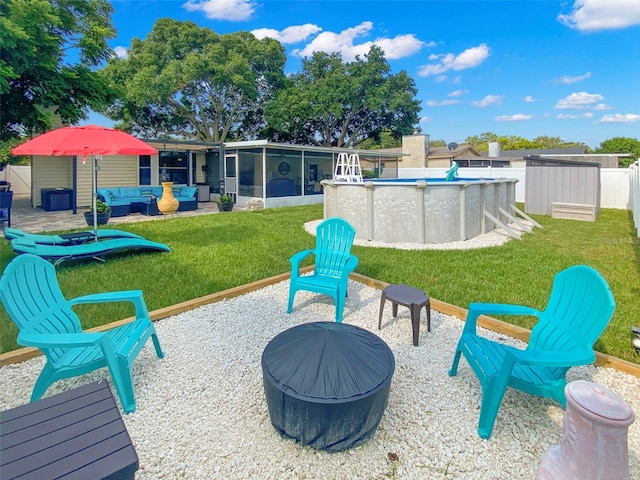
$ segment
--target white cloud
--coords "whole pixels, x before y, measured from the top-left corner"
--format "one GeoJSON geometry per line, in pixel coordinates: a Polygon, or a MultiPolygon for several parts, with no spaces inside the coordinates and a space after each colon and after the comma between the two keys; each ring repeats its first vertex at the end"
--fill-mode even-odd
{"type": "Polygon", "coordinates": [[[614,114],[612,115],[606,115],[600,118],[599,123],[631,123],[640,122],[640,114],[614,114]]]}
{"type": "Polygon", "coordinates": [[[390,59],[398,59],[412,55],[418,52],[425,44],[417,39],[411,34],[406,34],[402,35],[399,35],[393,38],[382,38],[376,39],[373,43],[381,48],[385,53],[385,58],[390,59]]]}
{"type": "Polygon", "coordinates": [[[602,104],[595,105],[593,108],[593,110],[600,111],[605,110],[609,110],[613,107],[607,104],[601,103],[602,104]]]}
{"type": "Polygon", "coordinates": [[[445,106],[457,104],[461,103],[461,101],[459,100],[454,99],[451,99],[447,100],[438,101],[434,100],[429,100],[425,102],[427,106],[433,107],[436,106],[445,106]]]}
{"type": "Polygon", "coordinates": [[[458,89],[448,94],[449,97],[457,97],[462,96],[470,92],[467,91],[469,90],[458,89]]]}
{"type": "Polygon", "coordinates": [[[599,94],[592,94],[582,91],[584,92],[575,92],[564,98],[558,100],[554,108],[557,109],[570,109],[577,110],[590,108],[594,104],[603,100],[603,96],[599,94]]]}
{"type": "Polygon", "coordinates": [[[525,96],[524,101],[528,103],[530,103],[535,102],[540,100],[535,99],[534,97],[529,95],[530,96],[525,96]]]}
{"type": "Polygon", "coordinates": [[[312,35],[322,31],[322,28],[313,24],[303,24],[305,25],[291,26],[280,31],[273,29],[263,28],[250,31],[256,38],[261,39],[268,37],[277,40],[283,44],[294,44],[305,40],[312,35]]]}
{"type": "Polygon", "coordinates": [[[420,118],[420,123],[430,122],[434,120],[433,117],[425,116],[420,118]]]}
{"type": "Polygon", "coordinates": [[[586,112],[586,113],[578,115],[568,114],[558,114],[556,118],[559,119],[588,119],[593,118],[594,114],[590,112],[586,112]]]}
{"type": "Polygon", "coordinates": [[[210,19],[233,21],[244,21],[249,19],[255,11],[256,3],[251,0],[189,0],[181,6],[190,12],[199,11],[204,12],[205,16],[210,19]]]}
{"type": "Polygon", "coordinates": [[[354,43],[358,38],[367,35],[373,28],[373,22],[366,21],[354,27],[342,31],[338,33],[325,31],[321,33],[310,43],[305,48],[293,50],[292,54],[301,57],[310,57],[316,50],[328,53],[339,52],[345,61],[353,61],[358,54],[362,59],[368,53],[372,45],[377,45],[384,51],[386,59],[397,59],[412,55],[420,50],[426,44],[411,34],[399,35],[393,38],[384,37],[358,44],[354,43]]]}
{"type": "Polygon", "coordinates": [[[571,77],[566,75],[560,78],[555,80],[555,83],[567,84],[571,84],[579,82],[586,79],[590,78],[591,74],[591,72],[586,72],[585,74],[578,76],[571,77]]]}
{"type": "Polygon", "coordinates": [[[117,46],[113,49],[116,56],[121,59],[127,59],[128,57],[128,51],[126,47],[118,46],[117,46]]]}
{"type": "Polygon", "coordinates": [[[457,55],[450,53],[438,55],[430,55],[429,60],[434,61],[438,60],[438,63],[426,65],[419,68],[418,73],[419,76],[424,76],[439,75],[450,70],[458,71],[475,67],[483,63],[490,55],[490,48],[484,43],[478,46],[470,48],[457,55]]]}
{"type": "Polygon", "coordinates": [[[640,10],[638,0],[575,0],[573,6],[573,10],[567,15],[562,14],[557,17],[560,22],[572,28],[583,31],[595,31],[611,29],[620,29],[640,24],[640,10]]]}
{"type": "Polygon", "coordinates": [[[533,118],[533,115],[519,114],[516,114],[512,115],[504,115],[498,116],[494,119],[497,121],[524,121],[529,120],[533,118]]]}
{"type": "Polygon", "coordinates": [[[485,107],[493,105],[500,105],[505,96],[502,95],[486,95],[482,100],[476,101],[472,101],[471,104],[478,107],[485,107]]]}

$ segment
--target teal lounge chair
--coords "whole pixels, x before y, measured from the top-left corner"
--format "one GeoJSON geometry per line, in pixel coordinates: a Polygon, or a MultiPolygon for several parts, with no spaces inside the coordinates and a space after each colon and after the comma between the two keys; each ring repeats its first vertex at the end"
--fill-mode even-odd
{"type": "Polygon", "coordinates": [[[340,218],[329,218],[320,223],[316,230],[316,249],[302,251],[289,258],[292,265],[287,313],[291,313],[295,295],[298,290],[305,290],[333,296],[336,307],[335,322],[342,322],[349,274],[355,269],[358,263],[358,257],[349,253],[355,236],[355,229],[347,222],[340,218]],[[311,255],[315,255],[315,263],[313,275],[300,276],[300,265],[303,259],[311,255]]]}
{"type": "Polygon", "coordinates": [[[6,311],[19,329],[17,340],[19,344],[40,349],[46,357],[47,361],[34,386],[31,401],[39,400],[49,387],[58,380],[82,375],[106,366],[110,373],[124,411],[128,414],[136,409],[131,370],[133,362],[150,337],[153,342],[156,354],[161,359],[163,355],[155,328],[150,319],[141,290],[93,294],[67,300],[61,292],[53,265],[35,255],[21,255],[12,260],[0,279],[0,298],[6,311]],[[74,305],[107,302],[131,302],[135,309],[135,319],[131,322],[104,332],[83,332],[78,316],[72,309],[74,305]]]}
{"type": "MultiPolygon", "coordinates": [[[[71,245],[83,243],[94,240],[93,231],[88,231],[69,234],[55,235],[48,235],[28,233],[16,228],[4,228],[4,235],[6,239],[11,240],[18,238],[31,240],[37,244],[52,245],[71,245]]],[[[141,239],[144,237],[128,232],[119,230],[107,229],[98,229],[97,234],[98,240],[121,238],[134,238],[141,239]]]]}
{"type": "Polygon", "coordinates": [[[126,250],[139,249],[163,251],[168,252],[172,250],[167,246],[163,244],[146,240],[141,238],[125,238],[113,239],[96,242],[90,242],[82,244],[65,246],[37,244],[29,239],[17,238],[11,241],[11,245],[14,252],[21,254],[29,253],[54,262],[56,266],[66,260],[73,260],[93,258],[104,262],[104,256],[126,250]]]}
{"type": "Polygon", "coordinates": [[[593,345],[609,323],[615,308],[615,301],[608,285],[598,272],[587,266],[575,266],[558,273],[555,277],[550,299],[544,311],[516,305],[471,303],[462,335],[458,343],[449,375],[456,376],[461,353],[465,357],[478,378],[483,389],[478,430],[480,438],[489,438],[503,397],[508,386],[531,394],[554,399],[565,408],[566,402],[564,390],[567,382],[565,376],[570,367],[589,364],[595,360],[593,345]],[[476,333],[476,322],[480,314],[536,316],[539,320],[532,330],[527,348],[522,350],[482,337],[476,333]]]}

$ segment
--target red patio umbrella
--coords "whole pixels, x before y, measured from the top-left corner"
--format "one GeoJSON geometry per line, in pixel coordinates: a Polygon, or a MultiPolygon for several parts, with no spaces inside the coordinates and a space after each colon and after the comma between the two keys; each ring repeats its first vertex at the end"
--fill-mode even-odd
{"type": "Polygon", "coordinates": [[[92,198],[94,217],[94,232],[97,241],[97,215],[96,208],[97,190],[97,180],[96,175],[98,159],[105,155],[147,155],[158,154],[157,150],[144,142],[122,131],[111,128],[94,125],[65,127],[50,131],[24,143],[11,150],[14,155],[41,155],[64,156],[80,156],[84,159],[88,156],[92,156],[93,162],[92,187],[92,198]]]}

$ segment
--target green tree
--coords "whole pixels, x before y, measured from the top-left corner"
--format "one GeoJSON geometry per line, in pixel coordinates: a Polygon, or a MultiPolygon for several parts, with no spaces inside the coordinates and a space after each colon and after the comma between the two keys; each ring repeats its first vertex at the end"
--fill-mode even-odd
{"type": "Polygon", "coordinates": [[[531,148],[549,149],[556,148],[563,148],[580,147],[585,148],[587,153],[591,153],[591,149],[583,142],[578,142],[566,141],[560,137],[538,136],[533,139],[531,148]]]}
{"type": "Polygon", "coordinates": [[[277,141],[288,141],[310,145],[345,147],[354,146],[367,139],[372,139],[378,144],[385,129],[396,139],[413,131],[418,121],[419,103],[415,98],[417,91],[414,81],[404,70],[395,75],[390,73],[390,68],[382,50],[373,45],[364,58],[356,57],[355,61],[344,63],[339,53],[328,54],[323,52],[317,52],[302,62],[302,72],[291,76],[287,85],[266,108],[265,113],[269,128],[267,132],[270,138],[277,141]]]}
{"type": "Polygon", "coordinates": [[[280,43],[270,38],[259,40],[246,31],[220,35],[208,28],[201,28],[192,22],[182,22],[165,18],[157,21],[145,40],[134,39],[126,59],[112,58],[102,74],[119,88],[119,100],[104,112],[111,118],[121,121],[120,127],[147,137],[176,137],[206,142],[216,142],[239,138],[248,139],[255,137],[264,126],[263,104],[270,99],[274,90],[282,85],[285,79],[283,70],[286,59],[284,49],[280,43]]]}
{"type": "Polygon", "coordinates": [[[556,148],[585,147],[589,151],[587,146],[582,143],[565,141],[559,137],[539,136],[531,140],[515,135],[499,135],[492,132],[485,132],[479,135],[470,136],[465,139],[465,143],[473,146],[479,151],[488,151],[488,144],[492,142],[499,142],[502,150],[546,149],[556,148]]]}
{"type": "Polygon", "coordinates": [[[601,142],[600,146],[594,151],[597,153],[627,153],[631,154],[631,157],[625,158],[619,158],[619,167],[626,168],[640,158],[640,140],[628,137],[615,137],[601,142]]]}
{"type": "Polygon", "coordinates": [[[393,136],[390,130],[386,129],[381,132],[381,133],[377,141],[373,138],[368,138],[364,140],[357,145],[357,148],[362,149],[368,150],[375,149],[382,149],[400,147],[402,144],[402,140],[393,136]]]}
{"type": "Polygon", "coordinates": [[[112,101],[111,92],[104,80],[93,70],[113,54],[105,40],[114,37],[115,31],[111,24],[112,6],[107,0],[0,0],[0,139],[6,147],[18,138],[44,132],[49,129],[55,118],[69,125],[87,117],[89,109],[97,110],[112,101]]]}

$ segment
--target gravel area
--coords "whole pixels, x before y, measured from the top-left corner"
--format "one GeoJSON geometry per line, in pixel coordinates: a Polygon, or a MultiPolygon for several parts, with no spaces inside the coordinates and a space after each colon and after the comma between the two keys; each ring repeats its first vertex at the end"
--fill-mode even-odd
{"type": "MultiPolygon", "coordinates": [[[[481,440],[476,433],[481,392],[478,381],[463,358],[456,378],[446,375],[464,322],[433,311],[431,333],[422,325],[419,348],[412,345],[409,311],[401,307],[397,321],[391,318],[390,305],[386,306],[382,330],[377,330],[380,291],[352,281],[344,313],[344,322],[366,328],[380,335],[393,350],[396,363],[388,406],[378,429],[368,443],[340,453],[316,451],[279,436],[270,423],[262,384],[261,355],[269,340],[285,329],[306,322],[334,319],[332,299],[309,292],[297,293],[293,314],[286,315],[287,281],[245,295],[202,307],[157,322],[157,329],[166,357],[157,360],[150,341],[135,362],[134,375],[137,411],[123,417],[141,460],[137,479],[211,478],[224,479],[497,479],[534,478],[541,458],[549,446],[561,443],[563,411],[556,403],[508,389],[490,440],[481,440]],[[397,455],[397,461],[388,460],[390,452],[397,455]]],[[[42,358],[0,368],[0,410],[27,403],[34,383],[43,363],[42,358]]],[[[640,414],[640,379],[614,370],[589,366],[570,369],[570,380],[584,379],[608,386],[640,414]]],[[[640,421],[629,428],[629,458],[632,478],[640,478],[640,421]]],[[[103,370],[79,378],[60,381],[48,390],[50,395],[109,375],[103,370]]],[[[482,329],[483,334],[519,345],[518,341],[482,329]]]]}
{"type": "MultiPolygon", "coordinates": [[[[496,246],[500,246],[513,239],[509,234],[499,227],[487,233],[479,235],[468,240],[442,243],[390,243],[372,240],[354,240],[354,245],[378,248],[390,248],[404,250],[466,250],[490,247],[496,246]]],[[[317,226],[323,219],[305,223],[304,226],[305,231],[315,236],[317,226]]],[[[511,230],[522,235],[529,233],[516,223],[512,223],[508,225],[511,230]]],[[[530,222],[520,219],[521,223],[529,227],[534,227],[530,222]]]]}

